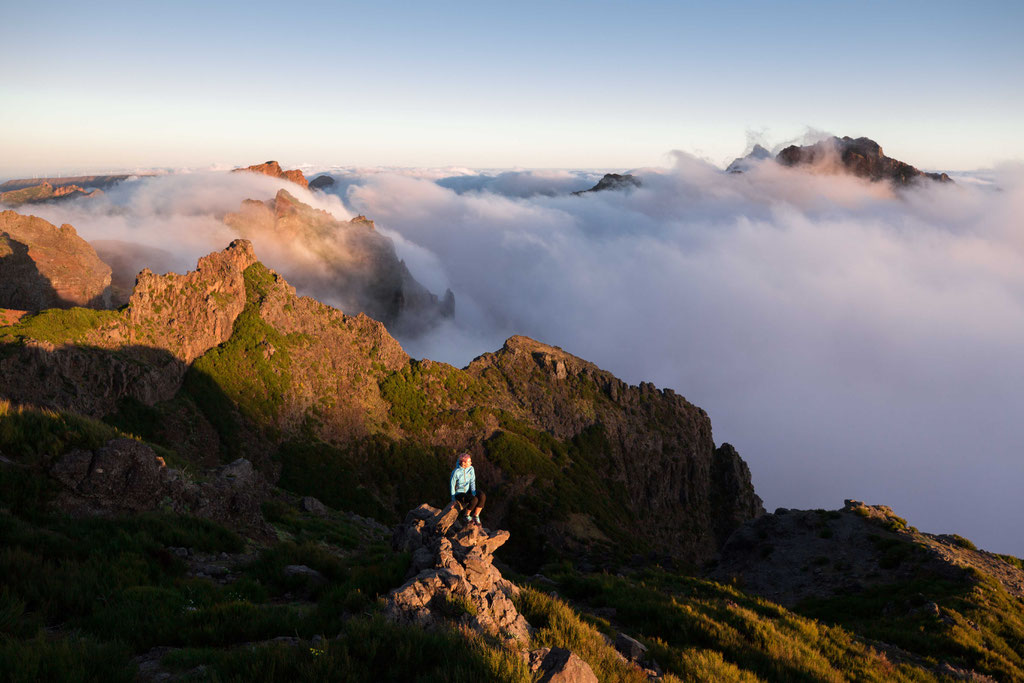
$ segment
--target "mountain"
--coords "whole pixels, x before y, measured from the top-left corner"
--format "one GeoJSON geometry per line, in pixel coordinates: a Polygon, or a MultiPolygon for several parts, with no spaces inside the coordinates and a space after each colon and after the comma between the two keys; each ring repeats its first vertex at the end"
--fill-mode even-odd
{"type": "Polygon", "coordinates": [[[759,144],[755,144],[752,150],[746,156],[737,158],[726,167],[726,172],[731,173],[742,173],[748,171],[753,164],[763,160],[772,158],[771,153],[759,144]]]}
{"type": "Polygon", "coordinates": [[[131,177],[144,177],[149,174],[124,174],[120,175],[102,175],[55,177],[46,177],[8,180],[0,185],[0,192],[6,192],[47,185],[57,190],[66,187],[74,186],[83,189],[92,189],[105,190],[131,177]]]}
{"type": "Polygon", "coordinates": [[[885,156],[879,144],[866,137],[854,138],[847,137],[839,138],[834,136],[811,145],[803,146],[793,145],[785,148],[777,154],[776,161],[785,166],[808,166],[820,172],[837,173],[847,173],[875,181],[885,180],[904,186],[923,179],[945,182],[953,182],[946,173],[929,173],[923,172],[904,162],[885,156]]]}
{"type": "Polygon", "coordinates": [[[91,192],[87,192],[82,187],[71,184],[63,184],[56,188],[47,181],[40,184],[7,191],[0,193],[0,203],[14,207],[26,204],[34,204],[86,197],[93,197],[103,194],[101,190],[96,189],[91,192]]]}
{"type": "Polygon", "coordinates": [[[579,196],[587,193],[611,190],[627,190],[636,188],[641,186],[641,180],[630,174],[618,174],[610,173],[604,175],[598,183],[591,188],[574,192],[571,194],[579,196]]]}
{"type": "Polygon", "coordinates": [[[339,221],[326,211],[315,209],[299,201],[285,190],[280,190],[274,199],[264,202],[250,199],[242,203],[241,211],[224,216],[224,221],[241,236],[273,249],[282,269],[302,291],[332,303],[351,314],[365,313],[400,333],[419,334],[454,314],[454,295],[449,291],[440,299],[420,284],[397,256],[393,241],[376,230],[374,222],[361,215],[350,221],[339,221]]]}
{"type": "Polygon", "coordinates": [[[233,172],[250,172],[264,174],[273,177],[286,179],[303,187],[308,187],[309,183],[301,171],[297,170],[284,171],[277,161],[270,160],[261,164],[252,165],[248,167],[235,169],[233,172]]]}
{"type": "Polygon", "coordinates": [[[71,225],[65,224],[59,228],[42,219],[8,210],[0,212],[0,308],[35,311],[51,308],[68,308],[75,306],[102,308],[109,306],[110,300],[111,269],[100,260],[92,246],[80,237],[71,225]]]}
{"type": "Polygon", "coordinates": [[[335,183],[334,177],[324,174],[313,178],[309,183],[309,187],[313,189],[320,189],[333,186],[335,183]]]}

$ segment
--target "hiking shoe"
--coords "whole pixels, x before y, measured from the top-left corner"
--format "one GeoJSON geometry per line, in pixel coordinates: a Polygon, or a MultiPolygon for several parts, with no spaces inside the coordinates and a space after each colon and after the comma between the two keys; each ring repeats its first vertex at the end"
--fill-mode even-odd
{"type": "Polygon", "coordinates": [[[482,526],[482,524],[479,516],[475,516],[473,520],[478,526],[482,526]]]}

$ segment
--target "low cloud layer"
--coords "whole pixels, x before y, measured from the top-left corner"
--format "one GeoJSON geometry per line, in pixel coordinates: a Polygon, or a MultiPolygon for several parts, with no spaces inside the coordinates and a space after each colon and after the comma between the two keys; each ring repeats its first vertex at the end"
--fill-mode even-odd
{"type": "MultiPolygon", "coordinates": [[[[900,192],[848,176],[816,175],[763,162],[744,175],[731,175],[685,154],[676,154],[670,169],[637,169],[644,185],[636,190],[570,195],[601,177],[596,172],[473,172],[463,169],[332,169],[334,195],[301,191],[284,181],[250,174],[186,174],[128,181],[98,200],[32,207],[32,212],[56,223],[71,222],[85,238],[133,241],[171,251],[181,272],[234,237],[218,218],[248,198],[269,199],[281,187],[343,219],[362,212],[391,237],[416,278],[435,293],[451,286],[457,301],[456,320],[423,337],[401,340],[411,354],[463,365],[515,333],[529,335],[597,363],[630,382],[649,381],[672,388],[709,412],[717,442],[731,441],[748,462],[766,507],[841,507],[844,497],[890,505],[924,531],[961,533],[987,549],[1024,555],[1016,521],[1023,518],[1024,366],[1024,168],[1007,167],[988,175],[961,177],[955,185],[930,184],[900,192]]],[[[255,245],[260,259],[283,270],[283,249],[270,242],[255,245]]]]}
{"type": "Polygon", "coordinates": [[[636,170],[645,182],[639,190],[523,199],[490,191],[486,177],[477,191],[459,193],[431,179],[376,173],[346,187],[345,202],[401,236],[414,275],[436,287],[451,286],[458,302],[456,322],[427,338],[405,342],[411,353],[463,365],[476,355],[495,348],[510,334],[527,334],[591,360],[634,383],[647,379],[674,389],[710,412],[717,442],[731,441],[750,463],[757,488],[769,507],[839,507],[845,497],[890,505],[924,530],[961,533],[994,550],[1024,554],[1014,520],[1024,518],[1023,422],[1018,417],[1024,407],[1024,224],[1024,173],[1017,167],[995,173],[995,184],[975,177],[951,186],[931,184],[899,193],[849,176],[815,175],[764,163],[746,175],[727,175],[697,159],[678,153],[673,169],[636,170]]]}

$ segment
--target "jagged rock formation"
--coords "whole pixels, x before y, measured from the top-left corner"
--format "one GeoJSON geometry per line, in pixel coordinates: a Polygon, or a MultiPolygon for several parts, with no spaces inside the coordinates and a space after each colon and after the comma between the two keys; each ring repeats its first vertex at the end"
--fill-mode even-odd
{"type": "Polygon", "coordinates": [[[314,189],[321,189],[333,186],[335,182],[334,178],[329,175],[320,175],[309,182],[309,188],[314,189]]]}
{"type": "Polygon", "coordinates": [[[144,177],[152,174],[137,174],[133,175],[124,174],[120,175],[100,175],[65,177],[46,177],[23,179],[13,179],[0,184],[0,192],[6,192],[35,187],[40,185],[47,184],[56,189],[72,186],[77,186],[82,189],[94,189],[105,190],[122,181],[132,177],[144,177]]]}
{"type": "Polygon", "coordinates": [[[725,170],[729,173],[740,173],[747,172],[755,163],[772,158],[771,153],[765,148],[759,144],[755,144],[751,152],[745,156],[736,158],[725,170]]]}
{"type": "Polygon", "coordinates": [[[628,174],[618,174],[610,173],[604,175],[600,181],[593,187],[588,189],[574,192],[571,194],[579,196],[587,193],[611,190],[627,190],[636,188],[641,186],[641,180],[635,176],[628,174]]]}
{"type": "Polygon", "coordinates": [[[262,516],[260,506],[267,496],[268,484],[248,461],[241,459],[212,471],[205,481],[195,482],[176,469],[168,468],[149,446],[131,439],[119,438],[110,441],[94,451],[76,449],[65,453],[49,466],[49,475],[63,486],[53,503],[61,510],[76,515],[110,515],[167,509],[208,519],[267,538],[271,533],[262,516]]]}
{"type": "Polygon", "coordinates": [[[1024,572],[994,554],[972,549],[956,538],[922,533],[910,527],[887,506],[868,506],[858,501],[847,501],[843,509],[837,511],[781,509],[744,524],[729,539],[722,550],[720,562],[710,575],[720,581],[740,581],[746,591],[790,607],[805,599],[858,593],[875,586],[889,585],[919,577],[924,573],[954,581],[970,581],[970,567],[995,577],[1011,595],[1024,599],[1024,572]]]}
{"type": "Polygon", "coordinates": [[[234,172],[252,172],[267,175],[271,177],[282,178],[295,183],[303,187],[308,187],[308,181],[300,170],[294,170],[284,171],[277,161],[273,160],[243,168],[234,169],[234,172]]]}
{"type": "Polygon", "coordinates": [[[178,262],[171,252],[161,249],[136,243],[117,240],[91,240],[91,244],[95,249],[99,258],[111,267],[111,307],[119,307],[127,303],[134,289],[137,275],[146,268],[162,273],[173,271],[178,262]]]}
{"type": "Polygon", "coordinates": [[[271,248],[281,262],[276,264],[299,289],[335,305],[350,314],[365,313],[399,332],[415,334],[454,314],[454,297],[449,289],[441,300],[415,280],[403,262],[399,260],[391,240],[376,230],[373,222],[362,215],[348,222],[337,220],[327,212],[313,208],[299,201],[284,189],[268,202],[246,200],[239,212],[226,215],[224,221],[241,235],[271,248]]]}
{"type": "Polygon", "coordinates": [[[0,204],[5,204],[9,206],[19,206],[25,204],[32,204],[84,197],[94,197],[99,195],[103,192],[98,189],[88,192],[82,187],[71,184],[67,184],[55,187],[46,181],[41,184],[0,193],[0,204]]]}
{"type": "Polygon", "coordinates": [[[479,631],[513,641],[528,641],[529,625],[518,612],[513,601],[519,590],[515,585],[504,579],[492,563],[494,551],[509,539],[509,531],[488,531],[475,524],[453,530],[459,510],[451,503],[442,511],[425,504],[409,512],[404,523],[395,528],[392,544],[396,551],[412,553],[411,579],[388,595],[386,614],[393,620],[429,625],[446,619],[461,622],[479,631]]]}
{"type": "Polygon", "coordinates": [[[946,182],[953,182],[946,173],[925,173],[904,162],[885,156],[879,144],[865,136],[855,139],[848,137],[832,137],[807,146],[792,145],[780,151],[775,160],[785,166],[807,166],[824,173],[847,173],[875,181],[887,180],[902,186],[924,179],[946,182]]]}
{"type": "Polygon", "coordinates": [[[72,226],[65,224],[59,228],[38,217],[23,215],[13,211],[2,211],[0,215],[0,308],[24,310],[40,310],[48,308],[68,308],[74,306],[105,308],[110,302],[111,269],[100,260],[92,246],[80,237],[72,226]]]}

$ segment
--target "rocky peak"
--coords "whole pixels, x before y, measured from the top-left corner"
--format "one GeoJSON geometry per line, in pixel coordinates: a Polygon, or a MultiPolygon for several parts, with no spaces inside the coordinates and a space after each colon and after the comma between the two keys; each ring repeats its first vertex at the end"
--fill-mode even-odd
{"type": "Polygon", "coordinates": [[[590,189],[573,192],[573,194],[579,196],[587,193],[612,190],[627,190],[636,188],[641,186],[641,180],[637,177],[630,174],[620,174],[610,173],[604,175],[597,184],[590,189]]]}
{"type": "Polygon", "coordinates": [[[92,246],[80,237],[71,225],[65,224],[59,228],[41,218],[23,215],[9,210],[0,212],[0,308],[38,311],[49,308],[69,308],[75,306],[105,308],[110,302],[111,268],[101,261],[92,246]]]}
{"type": "Polygon", "coordinates": [[[806,166],[825,173],[847,173],[875,181],[885,180],[904,186],[922,179],[927,179],[943,182],[953,182],[946,173],[925,173],[907,163],[885,156],[879,143],[865,137],[853,138],[847,136],[840,138],[834,136],[811,145],[803,146],[792,145],[780,151],[775,160],[786,166],[806,166]]]}
{"type": "Polygon", "coordinates": [[[213,347],[225,342],[232,333],[234,322],[245,306],[246,298],[244,271],[257,261],[251,241],[240,239],[232,242],[225,250],[201,257],[195,270],[183,275],[172,273],[157,275],[146,269],[139,274],[126,314],[132,324],[131,341],[165,349],[187,364],[213,347]]]}
{"type": "Polygon", "coordinates": [[[308,183],[311,189],[321,189],[332,186],[336,183],[333,177],[325,174],[316,177],[308,183]]]}
{"type": "Polygon", "coordinates": [[[528,642],[530,627],[515,607],[514,600],[519,591],[518,587],[503,578],[499,570],[493,566],[493,552],[509,539],[509,531],[490,531],[476,524],[463,525],[458,521],[459,509],[452,503],[442,510],[424,504],[408,513],[404,522],[394,529],[392,544],[395,551],[412,553],[412,562],[407,582],[388,595],[386,613],[391,620],[429,625],[448,620],[463,624],[478,631],[510,641],[528,642]]]}
{"type": "Polygon", "coordinates": [[[744,156],[736,158],[725,170],[729,173],[742,173],[750,170],[754,163],[772,158],[771,153],[765,148],[759,144],[755,144],[751,152],[744,156]]]}
{"type": "Polygon", "coordinates": [[[304,187],[308,187],[308,182],[300,170],[294,170],[284,171],[277,161],[271,160],[260,164],[253,165],[245,168],[234,169],[234,172],[252,172],[267,175],[271,177],[282,178],[288,180],[304,187]]]}

